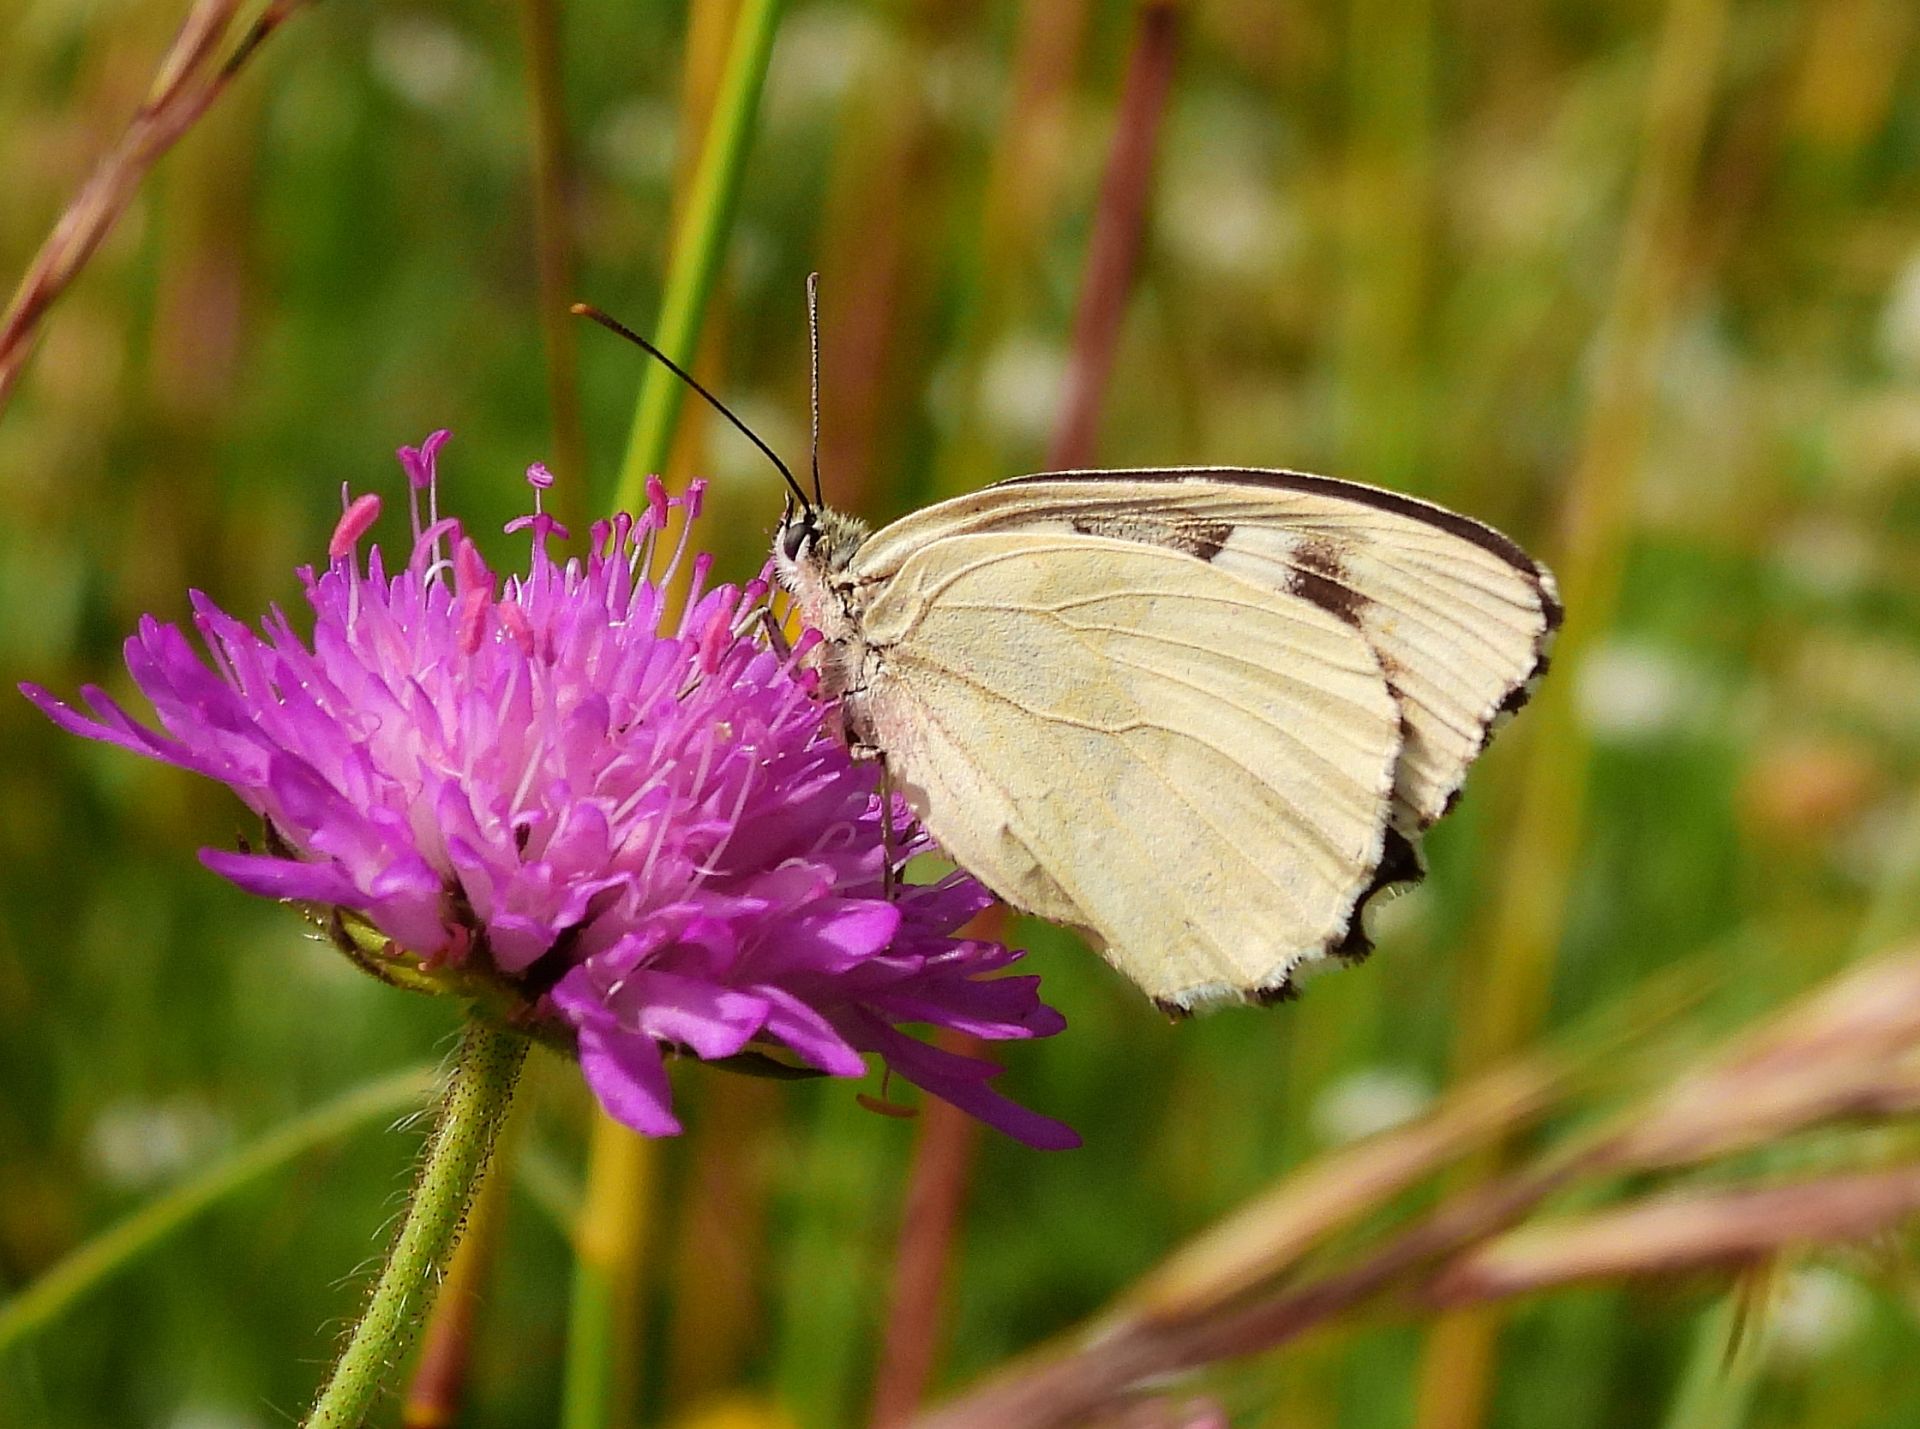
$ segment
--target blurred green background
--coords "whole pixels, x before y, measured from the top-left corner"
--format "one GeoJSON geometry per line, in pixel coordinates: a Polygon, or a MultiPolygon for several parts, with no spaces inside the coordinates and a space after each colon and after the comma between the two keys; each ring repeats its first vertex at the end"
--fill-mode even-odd
{"type": "MultiPolygon", "coordinates": [[[[1493,520],[1560,568],[1587,599],[1578,644],[1430,842],[1430,882],[1388,909],[1371,963],[1314,981],[1299,1004],[1172,1025],[1068,938],[1024,927],[1068,1033],[1006,1052],[1008,1090],[1082,1129],[1084,1150],[1049,1156],[984,1137],[958,1254],[941,1384],[956,1384],[1097,1308],[1185,1236],[1313,1153],[1412,1114],[1460,1074],[1690,958],[1715,987],[1688,1027],[1702,1041],[1917,925],[1911,900],[1920,754],[1920,12],[1906,0],[1632,0],[1620,5],[1197,0],[1187,7],[1152,216],[1099,440],[1101,462],[1286,464],[1404,488],[1493,520]]],[[[143,611],[179,620],[190,585],[242,615],[299,598],[293,567],[322,557],[343,482],[398,493],[391,449],[448,425],[442,499],[488,534],[525,505],[524,465],[550,459],[584,512],[610,493],[642,368],[637,354],[579,325],[579,433],[553,423],[537,283],[526,14],[512,7],[330,0],[298,16],[170,158],[58,310],[0,431],[0,666],[7,680],[127,690],[118,644],[143,611]]],[[[1042,464],[1134,15],[1129,3],[794,3],[784,20],[700,370],[796,465],[806,452],[804,274],[822,271],[828,495],[877,517],[1042,464]]],[[[245,897],[196,864],[247,822],[224,791],[57,732],[14,696],[0,704],[0,1293],[10,1292],[175,1180],[332,1095],[448,1049],[457,1013],[363,979],[287,911],[245,897]]],[[[692,1422],[732,1392],[743,1422],[857,1423],[867,1401],[915,1124],[865,1112],[846,1083],[771,1086],[695,1071],[677,1083],[691,1131],[660,1154],[641,1380],[646,1422],[692,1422]]],[[[290,1422],[311,1392],[404,1192],[415,1137],[371,1125],[221,1205],[0,1363],[0,1424],[225,1429],[290,1422]]],[[[1630,1427],[1664,1422],[1719,1291],[1704,1281],[1575,1292],[1521,1305],[1500,1340],[1491,1402],[1449,1421],[1422,1324],[1373,1317],[1219,1379],[1236,1424],[1630,1427]]],[[[657,313],[688,97],[728,7],[572,2],[559,13],[576,293],[646,328],[657,313]]],[[[0,270],[9,284],[141,95],[182,11],[176,0],[0,0],[0,270]]],[[[1916,1287],[1895,1244],[1782,1266],[1767,1357],[1742,1423],[1822,1426],[1920,1424],[1916,1287]]],[[[588,1105],[569,1071],[541,1070],[473,1375],[474,1425],[553,1422],[571,1268],[563,1211],[581,1181],[588,1105]]],[[[705,538],[735,578],[754,572],[780,502],[775,476],[743,442],[696,417],[675,461],[717,483],[705,538]]]]}

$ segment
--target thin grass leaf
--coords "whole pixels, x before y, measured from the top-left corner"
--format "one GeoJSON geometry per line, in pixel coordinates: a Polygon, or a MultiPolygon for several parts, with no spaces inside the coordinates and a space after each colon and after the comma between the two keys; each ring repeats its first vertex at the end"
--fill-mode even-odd
{"type": "Polygon", "coordinates": [[[286,1124],[179,1185],[80,1246],[0,1308],[0,1356],[31,1339],[110,1278],[131,1269],[199,1215],[286,1166],[311,1151],[370,1122],[416,1109],[434,1093],[436,1069],[427,1065],[400,1071],[352,1090],[286,1124]]]}

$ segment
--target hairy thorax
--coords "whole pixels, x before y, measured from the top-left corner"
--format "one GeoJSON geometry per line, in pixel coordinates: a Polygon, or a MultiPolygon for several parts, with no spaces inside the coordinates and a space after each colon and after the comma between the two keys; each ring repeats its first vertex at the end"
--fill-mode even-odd
{"type": "Polygon", "coordinates": [[[850,568],[854,555],[870,533],[863,522],[825,508],[789,513],[776,533],[773,548],[776,579],[793,597],[804,624],[819,633],[823,641],[806,660],[820,675],[823,695],[840,701],[848,742],[857,749],[871,743],[863,709],[874,672],[874,654],[864,637],[857,607],[858,593],[850,568]]]}

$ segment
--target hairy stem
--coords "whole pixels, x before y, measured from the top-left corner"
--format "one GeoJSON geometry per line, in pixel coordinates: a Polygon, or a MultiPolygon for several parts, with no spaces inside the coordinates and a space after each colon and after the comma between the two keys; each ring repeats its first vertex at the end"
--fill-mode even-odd
{"type": "Polygon", "coordinates": [[[529,1042],[521,1035],[475,1020],[467,1026],[402,1225],[361,1317],[305,1423],[309,1429],[357,1429],[410,1352],[490,1162],[496,1137],[505,1119],[529,1042]]]}

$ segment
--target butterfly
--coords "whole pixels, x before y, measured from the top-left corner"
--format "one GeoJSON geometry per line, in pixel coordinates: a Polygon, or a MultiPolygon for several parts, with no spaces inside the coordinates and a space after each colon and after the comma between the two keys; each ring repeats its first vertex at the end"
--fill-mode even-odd
{"type": "Polygon", "coordinates": [[[813,500],[778,455],[701,383],[646,339],[587,304],[573,308],[649,352],[744,434],[778,468],[792,496],[772,542],[774,573],[822,641],[810,655],[855,752],[877,759],[941,850],[1012,907],[1073,928],[1170,1015],[1215,1002],[1281,1000],[1306,963],[1365,956],[1369,901],[1424,876],[1420,837],[1456,801],[1469,767],[1542,678],[1563,612],[1552,573],[1499,530],[1436,505],[1381,488],[1301,472],[1224,467],[1067,471],[1015,478],[911,513],[876,532],[819,500],[818,310],[810,277],[814,437],[813,500]]]}
{"type": "Polygon", "coordinates": [[[1423,875],[1419,836],[1456,801],[1468,768],[1543,675],[1562,611],[1552,574],[1498,530],[1435,505],[1375,487],[1298,472],[1225,467],[1063,472],[1021,477],[919,510],[877,531],[816,503],[791,504],[774,537],[774,571],[822,642],[814,658],[855,750],[878,758],[929,834],[953,860],[1014,908],[1075,929],[1164,1010],[1177,1015],[1214,1002],[1284,998],[1302,964],[1368,952],[1363,916],[1369,899],[1423,875]]]}

